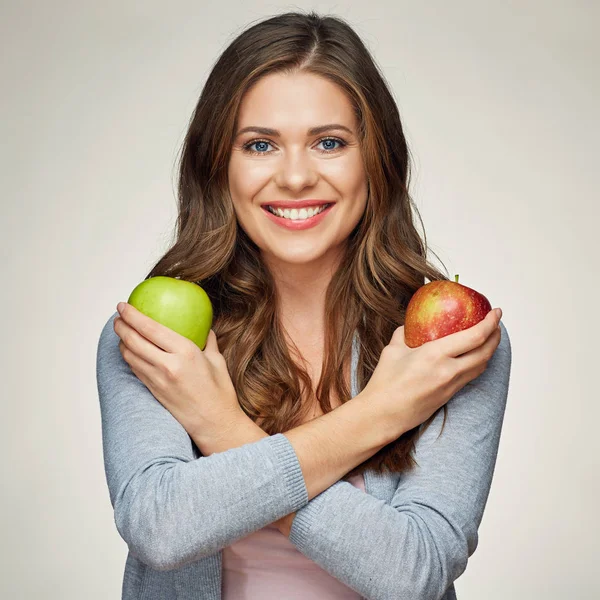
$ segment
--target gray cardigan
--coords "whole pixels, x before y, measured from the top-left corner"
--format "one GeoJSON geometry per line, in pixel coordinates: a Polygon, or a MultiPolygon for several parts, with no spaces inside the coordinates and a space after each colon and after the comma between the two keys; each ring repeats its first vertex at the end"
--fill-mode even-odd
{"type": "MultiPolygon", "coordinates": [[[[440,438],[443,410],[417,442],[415,457],[420,467],[402,475],[364,472],[366,493],[342,479],[308,502],[308,495],[296,453],[283,433],[203,458],[180,423],[159,403],[122,358],[113,326],[114,312],[102,329],[97,350],[96,374],[101,413],[104,465],[116,528],[129,547],[122,587],[122,600],[216,600],[221,598],[221,549],[296,510],[289,539],[300,552],[367,600],[455,600],[454,582],[463,572],[478,543],[478,530],[489,493],[496,460],[508,392],[511,363],[511,346],[506,327],[501,323],[501,340],[484,373],[461,389],[447,402],[448,417],[440,438]]],[[[358,340],[356,335],[352,353],[352,397],[358,393],[356,378],[358,340]]]]}

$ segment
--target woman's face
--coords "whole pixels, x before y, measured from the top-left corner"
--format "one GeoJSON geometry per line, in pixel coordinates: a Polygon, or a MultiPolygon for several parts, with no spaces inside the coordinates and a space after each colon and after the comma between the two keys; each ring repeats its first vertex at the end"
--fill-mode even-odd
{"type": "Polygon", "coordinates": [[[237,129],[228,169],[229,189],[240,226],[259,248],[265,260],[272,265],[310,265],[323,267],[333,263],[345,246],[345,241],[364,213],[367,197],[367,180],[357,136],[357,123],[350,102],[341,89],[331,82],[319,76],[304,73],[295,75],[272,74],[263,77],[244,96],[239,110],[237,129]],[[291,222],[268,213],[266,205],[279,201],[299,202],[308,199],[332,203],[331,207],[319,217],[315,225],[302,229],[289,228],[281,224],[291,222]],[[349,130],[333,128],[311,134],[310,129],[332,124],[342,125],[349,130]],[[269,128],[271,132],[250,131],[240,132],[246,128],[269,128]]]}

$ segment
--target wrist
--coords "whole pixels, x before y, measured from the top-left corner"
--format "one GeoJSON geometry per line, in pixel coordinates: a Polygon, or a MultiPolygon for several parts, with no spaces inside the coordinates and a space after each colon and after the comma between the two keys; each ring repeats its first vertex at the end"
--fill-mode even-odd
{"type": "Polygon", "coordinates": [[[278,529],[285,537],[289,538],[290,533],[293,521],[296,515],[296,511],[287,515],[281,519],[276,523],[278,529]]]}
{"type": "Polygon", "coordinates": [[[203,456],[207,456],[258,441],[269,436],[253,421],[241,410],[232,416],[223,417],[223,422],[221,427],[207,435],[195,434],[191,437],[203,456]]]}
{"type": "Polygon", "coordinates": [[[406,430],[398,419],[387,413],[382,406],[373,395],[363,391],[350,400],[362,405],[364,410],[368,416],[368,421],[374,429],[378,431],[380,435],[379,442],[382,448],[398,439],[406,430]]]}

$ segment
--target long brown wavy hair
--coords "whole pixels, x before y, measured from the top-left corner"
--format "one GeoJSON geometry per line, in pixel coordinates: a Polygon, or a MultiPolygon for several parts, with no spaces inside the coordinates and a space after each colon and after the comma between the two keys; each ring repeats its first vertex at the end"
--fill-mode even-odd
{"type": "MultiPolygon", "coordinates": [[[[358,388],[362,391],[368,382],[395,329],[404,323],[405,309],[413,293],[426,282],[449,278],[427,261],[426,235],[422,240],[413,223],[414,213],[423,222],[409,193],[410,167],[409,153],[396,103],[371,55],[351,26],[338,16],[321,16],[316,13],[287,12],[249,26],[225,49],[210,72],[192,116],[180,154],[178,168],[178,212],[176,240],[145,278],[164,275],[199,283],[213,302],[213,327],[243,410],[271,436],[300,425],[310,405],[300,402],[304,394],[319,403],[324,414],[331,411],[330,396],[333,389],[342,403],[351,398],[350,382],[345,379],[345,367],[350,359],[354,331],[359,334],[358,388]],[[369,194],[364,214],[348,238],[347,251],[326,292],[324,364],[316,391],[307,371],[292,359],[278,315],[278,299],[273,278],[262,262],[259,249],[238,224],[229,190],[227,172],[242,96],[260,77],[273,73],[313,73],[334,82],[348,95],[359,123],[359,140],[368,181],[369,194]]],[[[407,432],[346,475],[366,470],[401,472],[415,467],[414,444],[441,408],[424,423],[407,432]]]]}

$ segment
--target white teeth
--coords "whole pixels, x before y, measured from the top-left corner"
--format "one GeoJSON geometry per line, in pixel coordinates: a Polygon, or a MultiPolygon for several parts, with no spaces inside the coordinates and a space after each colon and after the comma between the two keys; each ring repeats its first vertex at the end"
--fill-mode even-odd
{"type": "Polygon", "coordinates": [[[292,220],[304,220],[318,214],[327,208],[330,205],[326,204],[324,205],[299,209],[275,209],[269,205],[267,209],[277,216],[292,220]]]}

